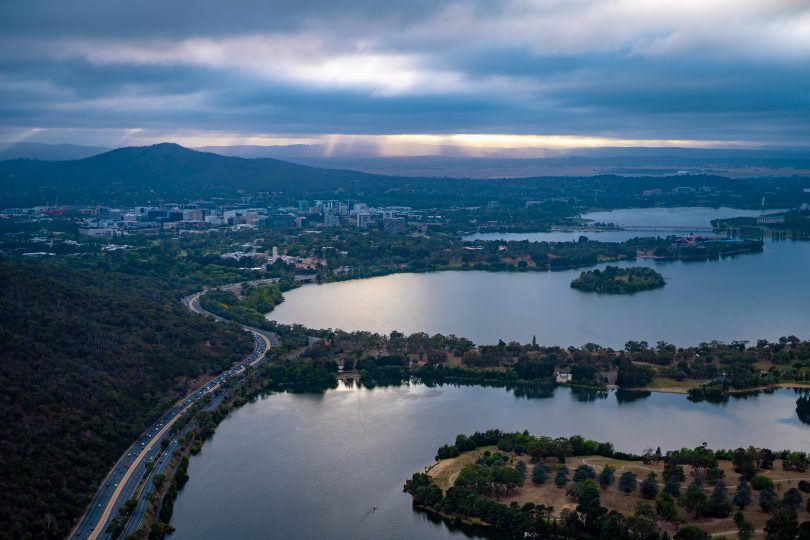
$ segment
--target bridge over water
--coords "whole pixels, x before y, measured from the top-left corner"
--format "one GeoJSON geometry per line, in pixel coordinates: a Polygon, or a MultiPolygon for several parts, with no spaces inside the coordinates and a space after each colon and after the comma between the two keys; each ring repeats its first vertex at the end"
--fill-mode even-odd
{"type": "Polygon", "coordinates": [[[599,227],[553,227],[551,231],[558,232],[604,232],[627,231],[633,231],[687,233],[708,232],[715,232],[714,228],[706,226],[679,226],[657,225],[633,225],[631,226],[622,226],[613,228],[599,227]]]}

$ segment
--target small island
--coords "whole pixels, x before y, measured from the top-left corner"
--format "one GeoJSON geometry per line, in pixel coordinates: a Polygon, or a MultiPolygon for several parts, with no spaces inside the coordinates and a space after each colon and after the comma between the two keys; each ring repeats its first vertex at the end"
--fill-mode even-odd
{"type": "Polygon", "coordinates": [[[641,291],[656,289],[665,286],[665,281],[663,276],[652,268],[642,267],[621,268],[614,266],[608,266],[603,270],[584,271],[575,279],[571,283],[571,287],[578,290],[606,294],[631,294],[641,291]]]}
{"type": "Polygon", "coordinates": [[[713,538],[810,538],[810,505],[806,504],[810,487],[807,477],[808,457],[806,453],[753,447],[713,450],[704,445],[665,452],[649,448],[639,455],[615,450],[611,443],[594,441],[578,436],[556,438],[492,430],[457,436],[454,443],[439,447],[435,463],[405,482],[404,490],[412,496],[415,508],[461,523],[495,529],[500,532],[528,538],[577,539],[626,538],[656,540],[707,540],[713,538]]]}

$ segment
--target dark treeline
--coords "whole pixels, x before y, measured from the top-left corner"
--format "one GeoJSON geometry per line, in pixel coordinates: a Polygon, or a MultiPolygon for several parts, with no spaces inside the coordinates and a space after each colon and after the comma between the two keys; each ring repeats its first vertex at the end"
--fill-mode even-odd
{"type": "Polygon", "coordinates": [[[192,387],[195,377],[221,371],[252,349],[252,339],[240,331],[188,313],[161,281],[114,272],[73,268],[58,261],[16,262],[0,262],[0,341],[3,345],[0,379],[2,385],[0,485],[0,538],[63,538],[89,502],[98,485],[117,458],[147,425],[172,403],[192,387]]]}
{"type": "Polygon", "coordinates": [[[645,388],[658,376],[680,380],[710,381],[706,388],[715,384],[726,391],[756,388],[779,382],[802,383],[810,380],[810,342],[791,336],[774,341],[759,340],[753,345],[746,341],[702,343],[692,347],[680,347],[661,341],[654,345],[641,341],[629,341],[621,351],[590,343],[577,347],[542,346],[536,343],[500,342],[494,345],[476,345],[466,338],[449,335],[418,333],[407,335],[397,332],[385,335],[362,331],[314,330],[297,325],[289,326],[266,321],[265,327],[302,346],[306,344],[306,336],[318,337],[322,340],[302,354],[302,358],[331,358],[348,369],[356,369],[374,378],[383,372],[395,377],[415,376],[424,380],[550,383],[558,371],[571,372],[573,385],[603,387],[608,373],[615,372],[617,386],[627,389],[645,388]]]}

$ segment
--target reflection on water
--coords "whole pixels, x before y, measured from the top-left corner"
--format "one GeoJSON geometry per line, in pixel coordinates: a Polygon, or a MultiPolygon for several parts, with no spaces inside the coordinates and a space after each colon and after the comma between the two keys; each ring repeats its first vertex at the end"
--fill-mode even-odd
{"type": "Polygon", "coordinates": [[[615,393],[618,404],[626,403],[630,403],[647,398],[651,396],[651,392],[647,391],[642,391],[630,390],[619,389],[615,393]]]}
{"type": "Polygon", "coordinates": [[[702,342],[767,339],[774,340],[791,334],[804,338],[810,337],[810,287],[806,287],[806,270],[810,262],[810,242],[765,242],[764,252],[711,261],[689,262],[638,261],[617,266],[641,265],[653,267],[666,278],[666,287],[633,295],[594,295],[571,289],[569,284],[583,269],[554,272],[441,272],[422,274],[396,274],[383,277],[304,287],[285,293],[286,300],[267,317],[286,323],[300,323],[312,328],[336,328],[387,333],[393,331],[456,334],[484,345],[513,340],[528,344],[534,335],[542,345],[577,346],[590,342],[619,349],[629,340],[655,342],[662,340],[681,346],[694,346],[702,342]]]}
{"type": "Polygon", "coordinates": [[[802,390],[796,402],[796,412],[798,417],[803,423],[810,424],[810,391],[806,390],[802,390]]]}

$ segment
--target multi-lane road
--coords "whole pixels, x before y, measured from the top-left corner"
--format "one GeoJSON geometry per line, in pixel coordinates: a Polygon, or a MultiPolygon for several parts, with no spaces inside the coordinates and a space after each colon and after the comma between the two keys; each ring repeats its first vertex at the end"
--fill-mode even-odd
{"type": "MultiPolygon", "coordinates": [[[[185,422],[184,413],[199,405],[206,410],[213,410],[223,400],[219,389],[225,381],[243,376],[246,369],[257,365],[263,361],[268,348],[278,344],[278,338],[271,333],[260,329],[242,326],[254,336],[255,345],[253,352],[241,361],[176,403],[168,410],[137,439],[118,460],[103,482],[88,508],[71,534],[70,539],[92,540],[111,538],[106,530],[122,506],[134,496],[137,504],[126,525],[123,537],[136,531],[142,523],[149,504],[147,498],[154,488],[152,480],[157,474],[162,474],[175,451],[179,448],[181,438],[190,429],[188,425],[179,426],[178,422],[185,422]],[[151,463],[155,464],[150,472],[146,466],[151,463]],[[180,430],[171,430],[177,423],[180,430]],[[145,483],[140,483],[148,473],[145,483]]],[[[225,322],[229,321],[210,313],[200,306],[199,299],[205,292],[199,292],[183,298],[182,302],[189,310],[225,322]]],[[[225,290],[232,290],[241,284],[229,284],[219,288],[225,290]]],[[[257,284],[271,280],[258,280],[250,283],[257,284]]]]}

